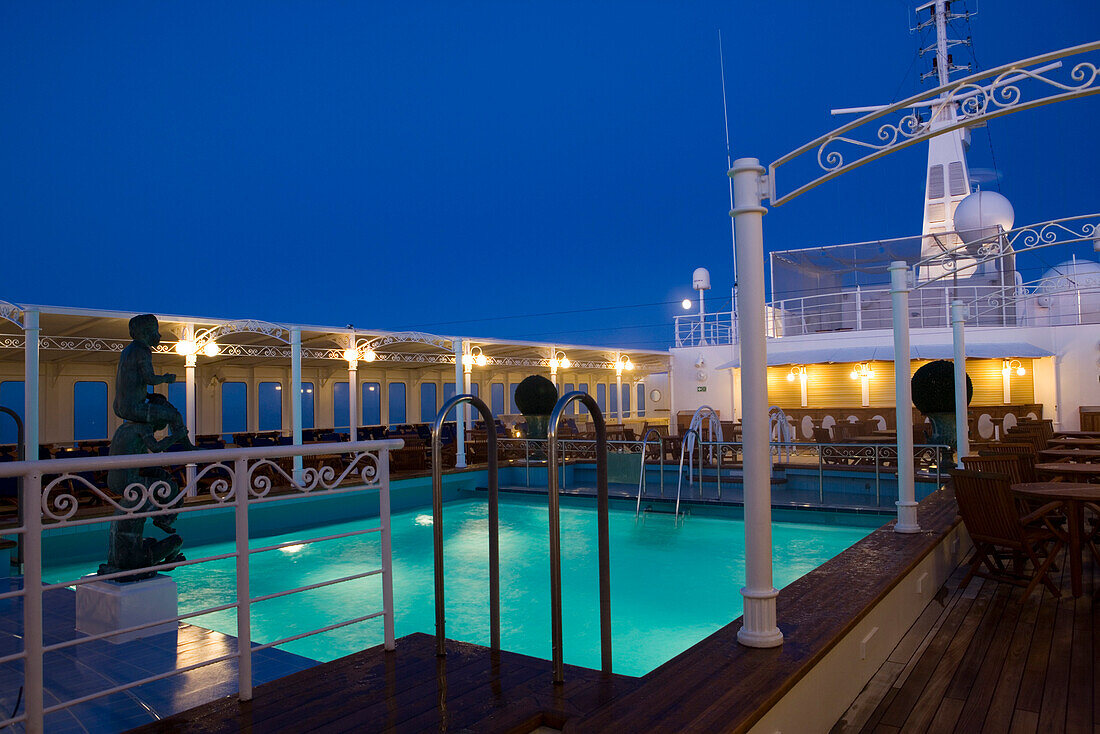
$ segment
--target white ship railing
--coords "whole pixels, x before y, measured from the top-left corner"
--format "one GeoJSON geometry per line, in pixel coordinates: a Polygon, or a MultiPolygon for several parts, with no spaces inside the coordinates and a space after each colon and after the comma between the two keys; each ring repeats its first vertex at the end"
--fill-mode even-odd
{"type": "Polygon", "coordinates": [[[24,520],[20,526],[0,529],[4,536],[18,536],[24,552],[23,588],[0,594],[0,599],[23,599],[23,651],[0,657],[0,664],[24,661],[25,713],[0,721],[0,728],[22,722],[27,732],[43,732],[45,715],[167,677],[236,658],[238,666],[238,694],[241,700],[252,699],[252,655],[258,651],[379,617],[383,618],[383,643],[386,649],[394,648],[394,623],[390,524],[389,451],[404,446],[400,439],[385,440],[48,460],[0,463],[0,477],[20,477],[24,520]],[[235,519],[233,552],[156,565],[143,570],[160,572],[231,558],[236,559],[236,600],[129,627],[50,644],[44,642],[43,594],[136,574],[134,570],[42,584],[42,534],[58,529],[218,509],[232,510],[235,519]],[[237,651],[46,706],[44,695],[44,656],[50,652],[228,609],[237,609],[237,651]],[[380,533],[381,567],[259,596],[250,595],[250,560],[253,555],[279,549],[374,533],[380,533]],[[306,537],[289,542],[252,548],[249,541],[249,509],[257,504],[378,491],[379,515],[370,517],[369,527],[344,533],[306,537]],[[268,600],[379,575],[382,583],[382,608],[342,620],[314,619],[319,626],[308,631],[252,645],[251,606],[268,600]],[[176,468],[183,476],[188,465],[196,466],[187,484],[177,491],[166,481],[146,479],[128,486],[120,497],[87,477],[90,472],[155,467],[176,468]],[[289,472],[278,458],[320,456],[317,466],[289,472]],[[202,492],[200,499],[186,496],[202,492]]]}

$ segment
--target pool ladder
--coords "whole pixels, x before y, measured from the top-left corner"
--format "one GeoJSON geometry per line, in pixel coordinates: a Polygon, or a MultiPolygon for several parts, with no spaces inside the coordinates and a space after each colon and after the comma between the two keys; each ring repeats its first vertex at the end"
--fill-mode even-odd
{"type": "MultiPolygon", "coordinates": [[[[610,600],[609,509],[607,462],[608,445],[605,421],[597,402],[584,392],[574,391],[559,398],[551,415],[548,430],[548,497],[550,541],[551,611],[553,679],[556,685],[564,682],[559,493],[558,450],[558,425],[565,408],[574,401],[580,401],[591,414],[596,432],[597,509],[601,652],[601,672],[609,677],[612,672],[610,600]]],[[[500,652],[499,543],[499,502],[497,436],[493,417],[485,403],[473,395],[463,394],[454,397],[444,403],[432,425],[432,485],[434,572],[436,616],[436,655],[445,656],[445,624],[442,507],[442,458],[441,439],[442,425],[448,413],[461,403],[468,402],[480,412],[488,427],[489,543],[490,620],[491,651],[500,652]]]]}
{"type": "Polygon", "coordinates": [[[655,434],[657,438],[657,445],[659,450],[660,466],[660,491],[662,499],[664,495],[664,462],[665,454],[664,450],[663,437],[657,428],[651,427],[643,434],[641,446],[641,465],[639,477],[636,510],[636,519],[641,511],[641,501],[646,489],[646,451],[648,444],[650,435],[655,434]]]}

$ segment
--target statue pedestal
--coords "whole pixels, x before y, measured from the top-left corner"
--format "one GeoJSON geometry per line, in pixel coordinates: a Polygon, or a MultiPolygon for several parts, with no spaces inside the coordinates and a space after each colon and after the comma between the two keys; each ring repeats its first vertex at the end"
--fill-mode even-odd
{"type": "MultiPolygon", "coordinates": [[[[112,580],[87,583],[77,586],[76,605],[76,629],[86,634],[93,635],[126,628],[162,619],[173,617],[178,614],[177,583],[166,575],[159,574],[153,578],[127,583],[119,583],[112,580]]],[[[177,631],[178,622],[173,621],[106,638],[109,642],[117,644],[148,636],[177,631]]]]}

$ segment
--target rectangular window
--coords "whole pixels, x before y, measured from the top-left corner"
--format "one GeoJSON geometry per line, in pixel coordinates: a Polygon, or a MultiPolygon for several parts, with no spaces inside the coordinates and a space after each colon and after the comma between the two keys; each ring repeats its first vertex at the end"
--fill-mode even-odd
{"type": "Polygon", "coordinates": [[[609,394],[610,400],[608,413],[618,418],[620,417],[618,414],[618,393],[616,385],[609,385],[609,394]]]}
{"type": "Polygon", "coordinates": [[[598,383],[596,386],[596,402],[601,412],[605,413],[607,412],[606,393],[606,385],[602,383],[598,383]]]}
{"type": "MultiPolygon", "coordinates": [[[[456,395],[455,383],[444,383],[442,401],[445,403],[456,395]]],[[[448,414],[445,421],[456,421],[457,409],[452,409],[448,414]]]]}
{"type": "Polygon", "coordinates": [[[223,439],[228,443],[233,441],[232,433],[247,432],[247,384],[243,382],[223,382],[221,388],[222,415],[221,419],[223,439]]]}
{"type": "Polygon", "coordinates": [[[402,382],[391,382],[388,387],[388,422],[392,426],[406,423],[406,384],[402,382]]]}
{"type": "Polygon", "coordinates": [[[624,417],[629,417],[631,413],[631,388],[629,384],[623,384],[621,387],[622,398],[621,396],[624,417]]]}
{"type": "Polygon", "coordinates": [[[646,397],[645,384],[639,383],[636,389],[637,402],[636,403],[636,413],[637,417],[644,417],[646,414],[646,397]]]}
{"type": "Polygon", "coordinates": [[[381,413],[381,385],[377,382],[365,382],[362,386],[362,422],[364,426],[374,426],[382,424],[381,413]]]}
{"type": "MultiPolygon", "coordinates": [[[[24,415],[25,399],[25,381],[6,381],[0,383],[0,406],[12,409],[22,420],[24,415]]],[[[14,420],[8,414],[1,414],[0,419],[0,443],[13,444],[17,442],[17,426],[14,420]]]]}
{"type": "Polygon", "coordinates": [[[346,381],[342,382],[335,382],[333,386],[333,425],[336,430],[347,430],[349,427],[349,383],[346,381]]]}
{"type": "Polygon", "coordinates": [[[258,426],[260,431],[282,430],[282,384],[277,382],[261,382],[258,387],[258,403],[259,421],[258,426]]]}
{"type": "Polygon", "coordinates": [[[519,383],[511,383],[509,386],[509,414],[519,414],[519,411],[515,403],[515,394],[519,383]]]}
{"type": "Polygon", "coordinates": [[[181,382],[176,382],[168,385],[167,396],[170,403],[179,411],[182,416],[186,417],[186,384],[181,382]]]}
{"type": "Polygon", "coordinates": [[[503,383],[491,383],[491,400],[490,407],[492,412],[495,417],[500,416],[504,414],[504,387],[503,383]]]}
{"type": "Polygon", "coordinates": [[[301,421],[303,429],[311,429],[315,427],[315,405],[314,401],[315,389],[313,382],[302,382],[300,387],[301,397],[301,421]]]}
{"type": "MultiPolygon", "coordinates": [[[[589,389],[589,385],[586,383],[581,383],[579,387],[579,391],[586,394],[590,394],[589,389]]],[[[588,415],[588,409],[581,403],[579,409],[579,413],[582,415],[588,415]]]]}
{"type": "Polygon", "coordinates": [[[420,422],[431,422],[435,420],[438,409],[437,402],[437,387],[435,383],[422,383],[420,387],[420,422]]]}
{"type": "Polygon", "coordinates": [[[91,440],[108,438],[108,431],[107,422],[108,418],[107,383],[99,381],[77,381],[74,386],[74,440],[91,440]]]}
{"type": "MultiPolygon", "coordinates": [[[[564,383],[561,395],[564,395],[574,391],[574,383],[564,383]]],[[[570,415],[575,415],[577,402],[571,402],[564,413],[570,415]]]]}

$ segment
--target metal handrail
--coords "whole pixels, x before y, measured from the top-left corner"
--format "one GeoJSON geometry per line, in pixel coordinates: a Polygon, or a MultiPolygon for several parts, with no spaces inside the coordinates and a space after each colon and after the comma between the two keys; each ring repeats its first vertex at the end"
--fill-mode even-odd
{"type": "Polygon", "coordinates": [[[562,594],[560,538],[559,485],[557,467],[558,447],[557,430],[562,413],[571,402],[579,401],[587,407],[593,419],[596,435],[597,508],[601,649],[601,672],[608,676],[612,673],[610,595],[609,522],[609,500],[607,466],[607,439],[605,422],[599,406],[592,397],[583,392],[572,391],[559,399],[550,417],[548,432],[548,502],[549,506],[551,599],[553,678],[555,684],[564,683],[564,668],[562,646],[562,594]]]}
{"type": "MultiPolygon", "coordinates": [[[[431,431],[433,539],[436,629],[436,656],[445,657],[445,624],[442,491],[441,429],[447,414],[459,404],[467,402],[474,406],[482,416],[487,426],[489,555],[490,635],[490,647],[493,652],[500,652],[499,528],[497,432],[494,417],[486,404],[477,397],[470,394],[459,394],[445,402],[434,420],[431,431]]],[[[464,430],[464,426],[455,426],[460,430],[464,430]]]]}
{"type": "Polygon", "coordinates": [[[636,518],[640,513],[640,501],[645,489],[646,481],[646,450],[650,434],[657,434],[660,463],[660,478],[661,494],[663,498],[664,482],[664,452],[663,437],[658,429],[654,427],[646,430],[642,437],[641,446],[641,466],[639,479],[638,494],[636,510],[636,518]]]}
{"type": "MultiPolygon", "coordinates": [[[[691,428],[687,428],[683,433],[681,437],[681,454],[679,462],[677,492],[675,507],[675,513],[678,518],[681,493],[682,481],[682,476],[685,454],[688,443],[688,434],[695,434],[696,438],[696,442],[700,447],[700,481],[702,482],[703,465],[702,464],[702,437],[698,430],[691,428]]],[[[689,483],[691,466],[689,457],[689,483]]]]}
{"type": "MultiPolygon", "coordinates": [[[[26,459],[25,430],[23,420],[16,411],[0,405],[0,412],[8,415],[15,421],[17,430],[17,461],[22,461],[26,459]]],[[[23,527],[24,521],[24,509],[22,493],[22,476],[16,478],[17,488],[16,493],[17,515],[17,522],[19,527],[23,527]]],[[[16,556],[15,564],[21,572],[24,560],[24,537],[21,532],[17,538],[16,556]]],[[[37,455],[33,458],[38,459],[37,455]]]]}

